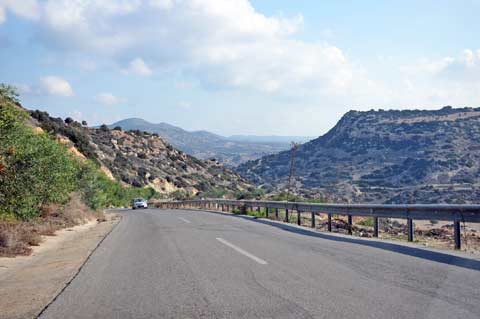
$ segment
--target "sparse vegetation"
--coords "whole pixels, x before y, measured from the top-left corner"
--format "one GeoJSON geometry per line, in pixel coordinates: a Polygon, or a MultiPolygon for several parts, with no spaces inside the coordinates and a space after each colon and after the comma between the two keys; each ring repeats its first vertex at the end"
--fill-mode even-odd
{"type": "MultiPolygon", "coordinates": [[[[11,87],[2,85],[0,100],[0,254],[23,254],[28,252],[25,245],[38,243],[38,235],[52,233],[60,227],[66,227],[75,223],[77,216],[70,215],[73,209],[64,210],[65,206],[72,201],[72,195],[75,191],[92,210],[110,206],[127,206],[133,197],[150,198],[154,193],[153,189],[126,187],[111,179],[98,169],[96,164],[90,160],[82,160],[74,156],[64,144],[60,143],[50,134],[34,130],[25,123],[29,115],[16,104],[18,96],[11,87]]],[[[55,130],[65,125],[61,119],[57,122],[53,121],[44,122],[55,130]]],[[[38,119],[49,115],[37,110],[34,114],[38,119]]],[[[69,126],[74,126],[78,123],[68,119],[64,122],[69,126]]],[[[82,131],[66,130],[62,132],[76,134],[82,131]]],[[[72,139],[82,145],[80,140],[72,139]]]]}
{"type": "Polygon", "coordinates": [[[6,220],[0,221],[0,256],[28,255],[31,251],[31,246],[38,246],[42,240],[41,236],[53,236],[57,230],[68,227],[71,227],[88,220],[94,218],[100,221],[105,220],[103,213],[92,210],[84,204],[79,194],[73,194],[68,202],[64,205],[49,205],[43,208],[39,216],[27,221],[23,220],[6,220]]]}
{"type": "Polygon", "coordinates": [[[357,224],[362,226],[369,227],[373,227],[374,225],[374,223],[373,218],[369,217],[365,218],[364,218],[358,221],[357,224]]]}
{"type": "MultiPolygon", "coordinates": [[[[299,147],[295,159],[295,185],[291,191],[307,198],[320,198],[330,202],[345,203],[391,203],[408,204],[412,197],[416,202],[427,203],[477,203],[480,199],[480,191],[477,185],[480,168],[480,120],[480,108],[452,108],[446,107],[438,110],[408,110],[350,111],[326,134],[299,147]]],[[[236,170],[246,178],[272,193],[284,191],[288,182],[290,158],[290,152],[286,151],[240,165],[236,170]]],[[[278,196],[278,200],[286,200],[286,196],[278,196]]]]}
{"type": "Polygon", "coordinates": [[[12,103],[17,104],[19,103],[19,95],[17,92],[15,87],[7,84],[0,83],[0,100],[6,100],[12,103]]]}

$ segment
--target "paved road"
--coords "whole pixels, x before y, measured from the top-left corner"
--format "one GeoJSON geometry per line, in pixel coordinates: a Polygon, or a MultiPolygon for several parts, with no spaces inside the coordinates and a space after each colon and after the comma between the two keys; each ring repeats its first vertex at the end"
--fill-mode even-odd
{"type": "Polygon", "coordinates": [[[76,278],[43,314],[40,318],[403,318],[480,318],[480,261],[393,244],[322,234],[317,235],[300,231],[293,227],[261,222],[239,217],[205,212],[170,210],[146,210],[131,212],[123,212],[124,218],[92,256],[76,278]]]}

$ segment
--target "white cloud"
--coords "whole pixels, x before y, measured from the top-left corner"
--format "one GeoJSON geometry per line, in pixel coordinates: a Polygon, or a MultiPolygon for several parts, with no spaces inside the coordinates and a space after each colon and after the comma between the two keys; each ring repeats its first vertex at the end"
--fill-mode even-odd
{"type": "Polygon", "coordinates": [[[6,21],[6,13],[7,9],[16,15],[24,18],[34,20],[38,18],[40,14],[39,4],[38,6],[37,0],[0,0],[0,24],[6,21]]]}
{"type": "Polygon", "coordinates": [[[73,96],[74,94],[73,90],[69,82],[64,79],[60,77],[54,76],[47,76],[42,78],[41,77],[40,82],[42,87],[48,94],[67,97],[73,96]]]}
{"type": "Polygon", "coordinates": [[[160,9],[167,9],[165,10],[171,9],[174,5],[174,1],[172,0],[150,0],[150,2],[149,2],[151,6],[156,7],[160,9]]]}
{"type": "Polygon", "coordinates": [[[128,68],[124,70],[125,73],[134,74],[144,76],[148,76],[152,74],[152,71],[147,65],[141,58],[136,58],[129,62],[128,68]]]}
{"type": "Polygon", "coordinates": [[[454,57],[445,57],[437,59],[425,59],[400,68],[400,76],[404,81],[405,85],[400,85],[391,94],[391,100],[401,102],[410,106],[414,103],[414,105],[425,107],[437,107],[441,105],[478,106],[478,93],[480,90],[480,56],[470,49],[466,49],[454,57]]]}
{"type": "Polygon", "coordinates": [[[117,105],[126,102],[126,99],[117,97],[110,93],[100,93],[96,95],[95,100],[99,103],[109,106],[117,105]]]}
{"type": "Polygon", "coordinates": [[[20,95],[40,95],[41,93],[38,87],[33,86],[28,84],[22,83],[15,83],[14,86],[17,90],[20,95]]]}
{"type": "Polygon", "coordinates": [[[299,15],[289,17],[267,16],[257,12],[248,0],[145,0],[125,1],[103,0],[92,1],[86,0],[69,1],[65,0],[48,0],[42,3],[42,15],[39,25],[39,40],[58,51],[81,52],[113,59],[119,65],[128,65],[124,72],[146,76],[152,74],[152,69],[183,74],[194,78],[205,86],[215,88],[246,88],[269,93],[290,92],[301,90],[333,94],[346,89],[351,82],[355,71],[339,48],[327,43],[310,43],[296,40],[294,36],[303,26],[303,17],[299,15]]]}
{"type": "Polygon", "coordinates": [[[6,19],[5,15],[5,11],[4,6],[3,8],[0,4],[0,24],[4,23],[6,19]]]}
{"type": "MultiPolygon", "coordinates": [[[[348,105],[353,107],[378,105],[407,106],[421,106],[451,104],[461,105],[478,103],[477,94],[480,84],[480,50],[467,49],[455,56],[419,61],[399,69],[398,62],[392,59],[382,59],[379,63],[386,65],[377,72],[371,74],[352,61],[341,49],[328,42],[309,42],[297,39],[296,35],[303,27],[303,17],[299,15],[289,17],[265,15],[257,11],[248,0],[67,0],[24,1],[38,10],[28,10],[12,9],[12,3],[25,3],[21,1],[0,0],[0,9],[26,16],[28,12],[37,12],[29,16],[36,19],[38,34],[36,39],[56,52],[84,55],[95,61],[106,60],[126,73],[147,76],[155,72],[179,81],[201,85],[210,89],[222,89],[227,88],[258,91],[267,96],[309,97],[309,102],[321,100],[322,105],[348,105]]],[[[332,39],[332,33],[328,28],[318,32],[325,38],[332,39]]]]}

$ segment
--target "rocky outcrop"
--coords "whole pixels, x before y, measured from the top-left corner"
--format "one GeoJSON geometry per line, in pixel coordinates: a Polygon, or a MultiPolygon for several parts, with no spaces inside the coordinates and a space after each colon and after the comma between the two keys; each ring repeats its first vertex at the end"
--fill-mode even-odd
{"type": "Polygon", "coordinates": [[[126,184],[138,187],[150,186],[158,192],[168,194],[178,191],[192,195],[221,196],[225,194],[233,194],[251,191],[254,187],[236,173],[229,170],[214,160],[204,161],[186,154],[178,150],[165,141],[156,133],[149,133],[137,130],[131,131],[111,130],[104,126],[100,128],[89,128],[71,119],[52,118],[46,112],[32,111],[30,113],[35,123],[45,131],[55,135],[60,140],[70,148],[74,154],[94,161],[109,177],[114,178],[126,184]]]}
{"type": "MultiPolygon", "coordinates": [[[[480,201],[480,108],[458,108],[446,107],[439,110],[427,111],[416,110],[390,111],[383,110],[362,112],[350,111],[326,134],[299,147],[295,161],[295,185],[297,192],[329,199],[333,201],[407,203],[413,202],[436,203],[472,203],[480,201]]],[[[285,188],[289,172],[290,153],[286,151],[243,164],[237,170],[243,176],[268,189],[285,188]]]]}
{"type": "Polygon", "coordinates": [[[215,188],[222,189],[233,192],[239,192],[246,191],[251,186],[237,174],[225,168],[216,161],[201,161],[174,148],[157,135],[139,131],[130,131],[126,132],[118,130],[98,129],[88,129],[98,158],[112,173],[117,179],[134,186],[150,186],[159,192],[170,193],[179,190],[184,190],[191,194],[196,194],[200,192],[207,192],[215,188]]]}

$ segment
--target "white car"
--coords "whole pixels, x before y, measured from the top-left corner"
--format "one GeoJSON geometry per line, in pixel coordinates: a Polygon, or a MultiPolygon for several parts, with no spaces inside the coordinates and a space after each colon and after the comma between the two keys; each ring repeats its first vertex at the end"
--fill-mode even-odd
{"type": "Polygon", "coordinates": [[[148,207],[148,205],[146,200],[142,198],[136,198],[135,200],[134,198],[132,205],[132,209],[134,210],[138,208],[142,208],[147,209],[148,207]]]}

